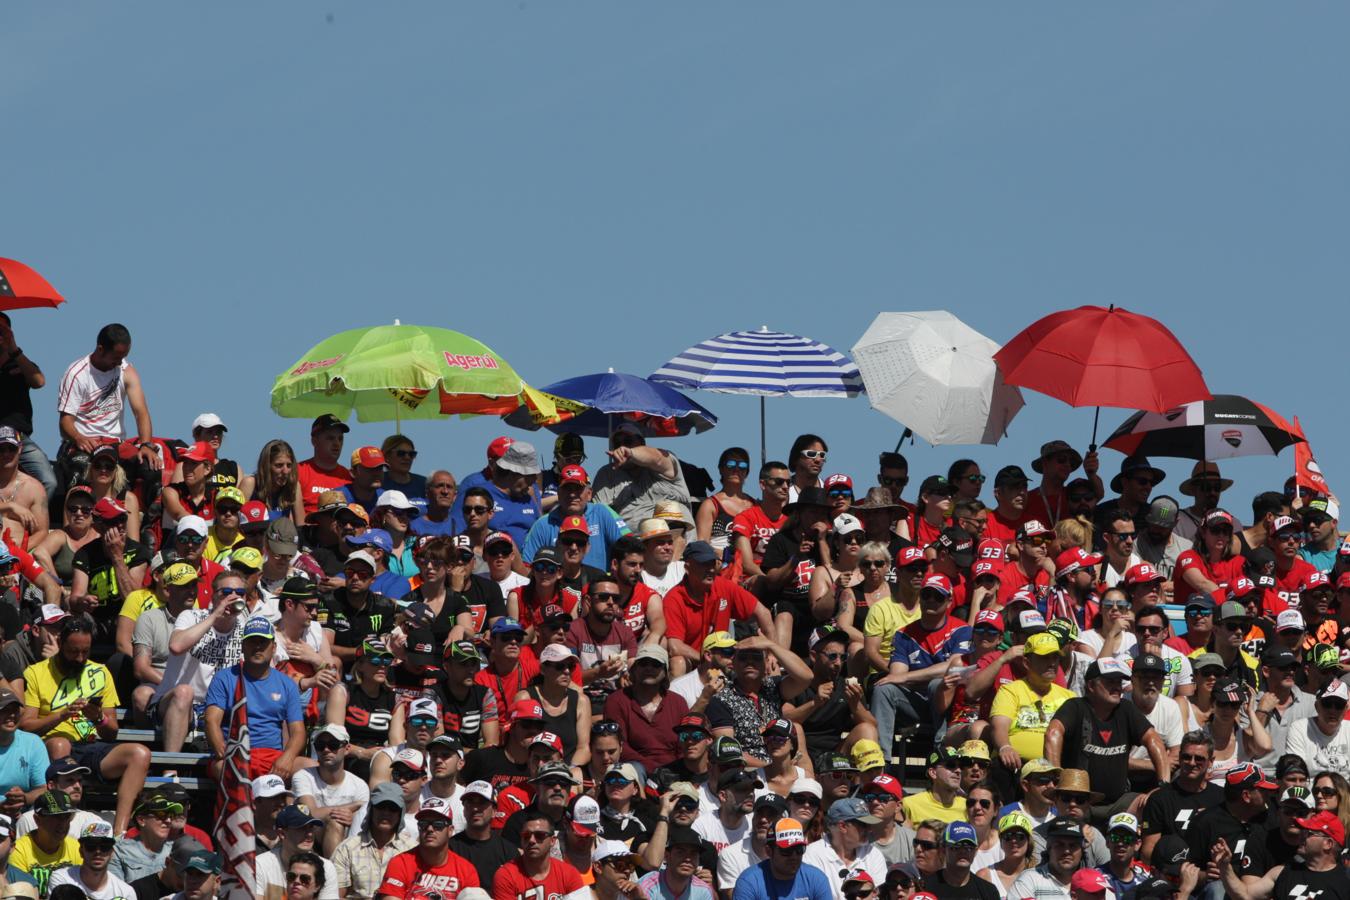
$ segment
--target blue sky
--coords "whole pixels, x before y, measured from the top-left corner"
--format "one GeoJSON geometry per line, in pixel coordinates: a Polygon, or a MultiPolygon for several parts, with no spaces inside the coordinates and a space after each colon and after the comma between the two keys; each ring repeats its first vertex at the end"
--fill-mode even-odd
{"type": "MultiPolygon", "coordinates": [[[[947,308],[999,342],[1052,309],[1110,302],[1162,318],[1189,347],[1214,391],[1247,395],[1302,419],[1334,488],[1347,476],[1338,449],[1350,435],[1339,407],[1337,336],[1345,331],[1350,132],[1344,101],[1350,7],[1327,2],[1075,4],[535,3],[35,4],[6,6],[0,68],[6,168],[0,253],[35,265],[69,298],[64,309],[16,313],[18,339],[54,382],[37,397],[39,442],[55,451],[55,381],[107,320],[127,323],[160,433],[184,435],[195,413],[213,409],[230,423],[229,454],[247,461],[274,435],[306,445],[305,423],[275,418],[267,404],[273,378],[328,333],[395,319],[454,328],[487,342],[536,385],[608,367],[645,374],[687,346],[722,331],[770,325],[849,349],[879,311],[947,308]]],[[[832,442],[830,470],[870,480],[877,450],[893,447],[902,427],[858,401],[770,400],[770,454],[782,456],[798,430],[820,431],[832,442]]],[[[1049,436],[1087,444],[1093,413],[1034,394],[999,448],[907,447],[914,475],[937,471],[968,451],[986,467],[1029,460],[1049,436]]],[[[420,463],[470,472],[500,425],[485,421],[418,424],[420,463]]],[[[723,421],[713,432],[669,445],[706,464],[727,444],[758,445],[755,399],[697,394],[723,421]]],[[[1286,457],[1228,463],[1241,498],[1283,481],[1293,462],[1286,457]]],[[[367,425],[349,439],[377,441],[388,430],[367,425]]],[[[1103,410],[1104,434],[1127,414],[1103,410]]],[[[1161,466],[1183,476],[1191,464],[1172,459],[1161,466]]]]}

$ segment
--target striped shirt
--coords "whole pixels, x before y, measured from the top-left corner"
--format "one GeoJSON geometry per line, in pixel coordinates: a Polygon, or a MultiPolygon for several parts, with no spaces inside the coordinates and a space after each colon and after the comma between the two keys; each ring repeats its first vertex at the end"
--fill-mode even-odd
{"type": "Polygon", "coordinates": [[[58,397],[58,413],[73,415],[76,431],[85,436],[122,440],[125,436],[122,419],[126,396],[124,372],[130,364],[125,360],[118,366],[106,372],[92,366],[89,356],[85,356],[75,361],[68,367],[61,380],[58,397]]]}

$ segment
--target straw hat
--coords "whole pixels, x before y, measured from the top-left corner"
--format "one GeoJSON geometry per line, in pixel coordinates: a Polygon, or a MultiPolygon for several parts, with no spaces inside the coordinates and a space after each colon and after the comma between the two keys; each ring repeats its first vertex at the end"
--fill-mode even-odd
{"type": "Polygon", "coordinates": [[[1059,781],[1056,787],[1056,791],[1066,791],[1072,793],[1081,793],[1090,795],[1089,803],[1097,803],[1104,799],[1104,795],[1091,789],[1089,774],[1084,770],[1066,768],[1061,770],[1059,781]]]}

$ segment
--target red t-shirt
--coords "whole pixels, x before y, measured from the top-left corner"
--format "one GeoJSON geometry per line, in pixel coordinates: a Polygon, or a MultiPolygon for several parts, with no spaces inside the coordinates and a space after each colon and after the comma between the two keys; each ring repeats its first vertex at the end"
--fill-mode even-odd
{"type": "Polygon", "coordinates": [[[1062,488],[1059,492],[1047,491],[1042,486],[1029,491],[1023,515],[1023,521],[1038,520],[1051,529],[1067,515],[1068,510],[1066,502],[1067,498],[1062,488]]]}
{"type": "Polygon", "coordinates": [[[652,597],[661,596],[644,582],[639,581],[635,586],[627,604],[621,613],[624,624],[628,626],[637,641],[641,642],[648,626],[646,618],[649,601],[652,597]]]}
{"type": "Polygon", "coordinates": [[[575,892],[581,891],[584,887],[580,873],[570,863],[553,857],[550,861],[549,871],[541,881],[536,881],[524,872],[519,859],[513,859],[497,870],[493,880],[492,900],[560,900],[575,892]]]}
{"type": "Polygon", "coordinates": [[[499,830],[503,828],[508,818],[515,813],[527,807],[533,801],[536,789],[532,784],[526,783],[510,785],[499,793],[496,804],[491,825],[494,830],[499,830]]]}
{"type": "Polygon", "coordinates": [[[667,627],[666,638],[678,639],[700,652],[703,638],[715,631],[728,631],[732,619],[744,620],[752,617],[758,601],[756,597],[725,577],[717,577],[702,603],[696,603],[689,594],[683,582],[668,591],[664,598],[664,610],[667,627]]]}
{"type": "Polygon", "coordinates": [[[788,516],[780,514],[777,519],[770,519],[760,505],[756,504],[736,516],[732,522],[731,529],[734,534],[747,537],[751,545],[753,554],[753,562],[757,565],[761,562],[769,539],[784,527],[788,516]]]}
{"type": "Polygon", "coordinates": [[[298,463],[297,476],[300,486],[304,510],[307,516],[315,512],[319,494],[325,491],[336,490],[351,483],[352,477],[348,469],[339,465],[329,469],[322,469],[315,465],[313,458],[298,463]]]}
{"type": "MultiPolygon", "coordinates": [[[[1190,571],[1197,571],[1207,579],[1222,588],[1226,588],[1244,574],[1243,556],[1239,555],[1211,564],[1195,550],[1191,549],[1184,552],[1178,557],[1173,576],[1173,581],[1184,585],[1183,576],[1190,571]]],[[[1185,593],[1178,587],[1177,594],[1179,599],[1184,601],[1185,593]]]]}
{"type": "Polygon", "coordinates": [[[987,518],[987,523],[983,539],[996,539],[1002,542],[1006,548],[1015,541],[1017,529],[1026,517],[1015,520],[1006,519],[998,513],[996,509],[991,509],[987,518]]]}
{"type": "Polygon", "coordinates": [[[1318,571],[1316,567],[1300,557],[1296,557],[1287,571],[1281,575],[1277,561],[1275,575],[1276,585],[1274,591],[1266,591],[1266,600],[1265,609],[1272,617],[1287,608],[1298,608],[1302,588],[1312,574],[1318,571]]]}
{"type": "Polygon", "coordinates": [[[1017,561],[1007,563],[1000,573],[999,602],[1004,605],[1021,589],[1029,586],[1038,592],[1050,585],[1050,575],[1046,570],[1038,567],[1035,571],[1034,577],[1028,578],[1023,572],[1017,561]]]}
{"type": "Polygon", "coordinates": [[[498,676],[490,666],[479,671],[474,677],[474,683],[490,688],[494,694],[500,711],[509,711],[516,694],[527,687],[533,678],[539,674],[540,667],[533,653],[527,653],[526,648],[522,648],[518,666],[507,676],[498,676]]]}
{"type": "Polygon", "coordinates": [[[942,649],[951,633],[966,624],[960,620],[948,615],[947,620],[935,630],[929,631],[923,627],[922,620],[916,620],[903,628],[902,632],[910,637],[931,655],[936,656],[942,649]]]}
{"type": "Polygon", "coordinates": [[[377,890],[377,895],[387,895],[397,898],[430,898],[434,893],[447,900],[454,900],[463,888],[480,886],[477,871],[470,862],[452,851],[447,851],[446,861],[438,866],[424,865],[416,849],[398,854],[390,861],[385,871],[384,881],[377,890]]]}
{"type": "Polygon", "coordinates": [[[929,524],[925,518],[916,518],[917,535],[914,542],[921,548],[926,548],[938,540],[946,523],[936,526],[929,524]]]}

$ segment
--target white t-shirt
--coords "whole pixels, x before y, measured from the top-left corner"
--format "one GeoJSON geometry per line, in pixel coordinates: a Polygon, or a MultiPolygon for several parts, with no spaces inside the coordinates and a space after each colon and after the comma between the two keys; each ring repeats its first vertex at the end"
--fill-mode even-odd
{"type": "MultiPolygon", "coordinates": [[[[77,840],[85,827],[89,825],[106,821],[97,815],[86,810],[76,809],[68,832],[68,836],[77,840]]],[[[36,830],[36,825],[35,813],[31,809],[21,814],[15,828],[17,838],[36,830]]]]}
{"type": "Polygon", "coordinates": [[[1118,586],[1123,579],[1124,572],[1128,570],[1143,561],[1136,553],[1131,553],[1127,561],[1124,571],[1116,571],[1109,561],[1103,564],[1103,572],[1102,583],[1108,588],[1118,586]]]}
{"type": "Polygon", "coordinates": [[[518,590],[529,583],[529,578],[514,571],[510,571],[504,579],[495,582],[499,587],[502,592],[504,598],[510,594],[510,592],[518,590]]]}
{"type": "Polygon", "coordinates": [[[1338,773],[1345,777],[1350,777],[1350,722],[1342,721],[1335,734],[1329,737],[1317,726],[1316,717],[1296,720],[1289,728],[1285,752],[1299,757],[1306,761],[1314,772],[1326,770],[1338,773]]]}
{"type": "Polygon", "coordinates": [[[101,371],[92,365],[89,356],[84,356],[70,364],[61,380],[58,396],[58,413],[73,415],[76,432],[86,436],[122,440],[125,436],[122,419],[126,396],[124,372],[131,364],[126,360],[109,371],[101,371]]]}
{"type": "Polygon", "coordinates": [[[693,824],[693,830],[706,840],[715,845],[719,853],[745,839],[750,832],[751,826],[751,815],[744,816],[741,824],[734,828],[729,828],[724,824],[716,813],[709,815],[701,812],[693,824]]]}
{"type": "MultiPolygon", "coordinates": [[[[165,667],[164,677],[152,696],[151,704],[157,703],[162,696],[180,684],[191,684],[196,702],[203,702],[209,685],[218,670],[238,663],[242,657],[242,632],[248,616],[240,615],[232,632],[223,634],[213,627],[185,654],[170,654],[165,667]]],[[[205,620],[209,614],[209,610],[193,608],[182,612],[174,623],[174,632],[183,631],[205,620]]]]}
{"type": "Polygon", "coordinates": [[[298,770],[292,777],[292,786],[298,802],[300,797],[313,796],[317,806],[328,807],[368,803],[370,794],[369,788],[365,781],[345,770],[341,770],[342,780],[336,785],[330,785],[319,776],[317,766],[298,770]]]}
{"type": "MultiPolygon", "coordinates": [[[[1094,660],[1098,657],[1104,644],[1104,636],[1095,629],[1089,629],[1079,633],[1079,642],[1090,649],[1090,655],[1094,660]]],[[[1115,656],[1123,660],[1129,657],[1131,649],[1137,645],[1137,640],[1134,634],[1130,632],[1123,632],[1117,642],[1117,650],[1115,656]]]]}
{"type": "Polygon", "coordinates": [[[1007,893],[1010,900],[1069,900],[1071,895],[1069,886],[1061,883],[1049,874],[1048,870],[1044,865],[1021,872],[1007,893]]]}
{"type": "MultiPolygon", "coordinates": [[[[256,856],[256,875],[258,894],[265,898],[280,898],[286,894],[285,871],[281,858],[281,844],[275,848],[256,856]]],[[[323,858],[325,884],[319,893],[317,900],[338,900],[339,895],[336,869],[331,861],[323,858]]]]}
{"type": "MultiPolygon", "coordinates": [[[[452,810],[452,834],[457,834],[463,831],[466,826],[463,809],[462,801],[464,786],[456,782],[451,795],[447,798],[452,810]]],[[[419,802],[424,803],[428,800],[437,796],[432,790],[430,780],[422,788],[419,802]]]]}
{"type": "MultiPolygon", "coordinates": [[[[1180,707],[1175,700],[1167,696],[1159,696],[1152,711],[1144,715],[1163,740],[1166,750],[1180,745],[1184,731],[1180,707]]],[[[1142,745],[1132,749],[1130,758],[1143,759],[1148,758],[1148,752],[1142,745]]]]}
{"type": "Polygon", "coordinates": [[[669,690],[683,698],[691,709],[702,694],[703,686],[699,671],[695,669],[672,680],[669,685],[669,690]]]}
{"type": "MultiPolygon", "coordinates": [[[[316,621],[311,621],[299,640],[317,652],[322,653],[326,644],[320,624],[316,621]]],[[[274,659],[274,663],[281,663],[290,659],[286,643],[287,639],[278,631],[274,659]]]]}
{"type": "Polygon", "coordinates": [[[718,885],[734,885],[742,872],[766,859],[755,851],[752,845],[752,836],[747,834],[741,841],[719,852],[716,879],[718,885]]]}
{"type": "Polygon", "coordinates": [[[53,872],[49,881],[48,890],[61,885],[71,884],[77,886],[92,900],[133,900],[136,896],[134,889],[126,882],[107,872],[103,888],[95,890],[84,883],[80,876],[80,867],[71,865],[53,872]]]}
{"type": "MultiPolygon", "coordinates": [[[[1170,646],[1162,645],[1160,654],[1168,669],[1163,682],[1163,694],[1170,698],[1177,696],[1177,689],[1193,683],[1193,671],[1191,663],[1187,657],[1170,646]]],[[[1118,654],[1132,669],[1134,662],[1142,651],[1142,645],[1135,642],[1125,654],[1118,654]]]]}
{"type": "Polygon", "coordinates": [[[822,870],[830,884],[832,893],[836,897],[843,897],[842,887],[844,879],[841,872],[849,876],[860,871],[868,872],[875,884],[882,884],[885,880],[887,872],[887,864],[880,851],[870,843],[863,844],[856,850],[854,862],[848,863],[844,862],[833,849],[826,837],[822,838],[808,845],[803,856],[803,863],[812,865],[822,870]]]}
{"type": "Polygon", "coordinates": [[[644,584],[663,597],[670,590],[683,580],[685,572],[685,566],[682,560],[673,560],[668,566],[665,575],[659,578],[643,569],[641,573],[641,578],[644,584]]]}

